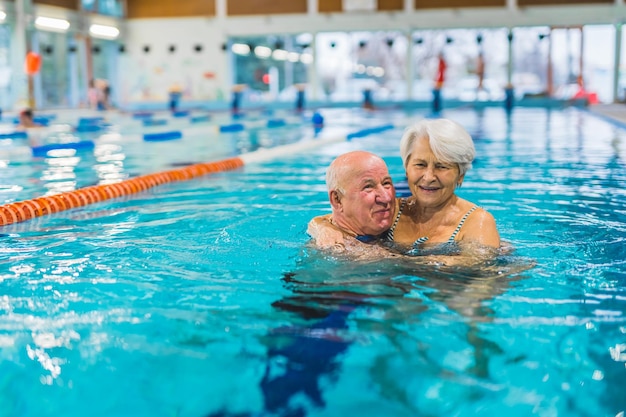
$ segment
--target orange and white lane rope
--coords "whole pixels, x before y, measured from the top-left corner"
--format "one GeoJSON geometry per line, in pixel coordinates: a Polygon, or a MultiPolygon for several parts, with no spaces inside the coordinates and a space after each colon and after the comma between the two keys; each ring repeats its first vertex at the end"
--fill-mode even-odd
{"type": "MultiPolygon", "coordinates": [[[[257,163],[277,158],[304,152],[327,145],[340,142],[344,142],[350,138],[350,134],[343,129],[334,128],[325,132],[319,136],[293,143],[266,149],[262,148],[239,156],[214,162],[200,163],[177,169],[140,176],[117,183],[91,186],[72,191],[28,200],[5,204],[0,206],[0,227],[55,213],[141,192],[162,184],[183,181],[214,173],[237,169],[252,163],[257,163]]],[[[376,130],[369,128],[368,133],[377,133],[380,129],[376,130]]]]}
{"type": "Polygon", "coordinates": [[[163,184],[187,180],[205,175],[239,168],[244,165],[244,161],[239,157],[236,157],[215,162],[200,163],[173,170],[140,176],[117,183],[91,186],[68,192],[11,203],[0,206],[0,226],[21,222],[38,217],[88,205],[119,197],[135,194],[163,184]]]}

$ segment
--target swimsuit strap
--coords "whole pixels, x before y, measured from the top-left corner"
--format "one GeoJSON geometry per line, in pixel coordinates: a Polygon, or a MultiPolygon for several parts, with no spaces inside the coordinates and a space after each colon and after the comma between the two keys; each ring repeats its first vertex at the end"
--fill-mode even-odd
{"type": "Polygon", "coordinates": [[[457,235],[460,230],[464,224],[469,215],[478,208],[477,206],[473,206],[463,217],[460,221],[457,227],[449,239],[448,242],[454,242],[457,235]]]}
{"type": "Polygon", "coordinates": [[[406,199],[401,199],[400,204],[399,210],[395,219],[395,220],[390,229],[388,229],[385,236],[386,240],[391,241],[395,240],[394,239],[394,232],[397,225],[399,221],[401,214],[406,203],[406,199]]]}
{"type": "Polygon", "coordinates": [[[378,238],[377,236],[369,235],[356,235],[355,238],[356,239],[361,242],[366,243],[372,243],[378,240],[378,238]]]}

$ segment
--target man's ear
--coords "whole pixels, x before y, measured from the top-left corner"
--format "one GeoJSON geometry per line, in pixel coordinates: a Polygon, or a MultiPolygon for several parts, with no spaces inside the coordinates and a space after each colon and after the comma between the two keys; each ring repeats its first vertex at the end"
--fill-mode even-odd
{"type": "Polygon", "coordinates": [[[341,200],[339,192],[337,190],[333,190],[329,192],[329,199],[330,203],[333,208],[333,209],[338,210],[341,208],[341,200]]]}

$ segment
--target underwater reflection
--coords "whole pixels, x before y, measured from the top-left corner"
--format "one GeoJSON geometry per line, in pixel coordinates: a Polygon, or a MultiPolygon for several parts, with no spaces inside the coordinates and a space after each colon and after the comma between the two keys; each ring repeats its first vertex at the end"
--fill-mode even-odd
{"type": "MultiPolygon", "coordinates": [[[[448,319],[465,326],[466,341],[473,349],[473,363],[463,371],[475,378],[488,378],[489,359],[503,352],[498,345],[485,338],[477,324],[494,319],[494,313],[485,302],[506,292],[512,282],[523,278],[520,273],[532,267],[532,262],[509,256],[502,256],[470,266],[434,266],[419,259],[397,258],[363,262],[353,262],[314,253],[300,260],[295,271],[285,273],[281,279],[292,294],[274,302],[273,307],[279,312],[288,314],[290,325],[273,329],[265,336],[268,357],[266,370],[260,384],[265,403],[265,411],[278,416],[305,416],[309,409],[323,410],[326,405],[324,394],[337,380],[341,371],[343,357],[353,343],[360,343],[369,337],[386,337],[401,357],[428,356],[409,329],[417,327],[428,331],[433,312],[450,311],[455,316],[448,319]]],[[[379,362],[372,365],[371,376],[385,394],[404,398],[406,393],[390,394],[389,377],[381,374],[379,362]]]]}

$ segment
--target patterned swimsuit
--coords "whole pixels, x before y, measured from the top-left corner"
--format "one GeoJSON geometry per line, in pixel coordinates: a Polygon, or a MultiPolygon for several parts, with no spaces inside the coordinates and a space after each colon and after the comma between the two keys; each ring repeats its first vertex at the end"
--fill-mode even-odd
{"type": "MultiPolygon", "coordinates": [[[[385,233],[384,239],[389,242],[394,242],[394,232],[407,201],[406,199],[402,199],[400,203],[400,207],[394,222],[390,229],[385,233]]],[[[447,245],[454,243],[457,235],[461,229],[470,214],[475,211],[479,207],[473,206],[462,218],[454,231],[450,237],[443,245],[447,245]]],[[[429,240],[428,236],[424,236],[417,239],[413,244],[413,249],[409,251],[409,254],[416,254],[416,252],[420,250],[420,246],[429,240]]]]}

